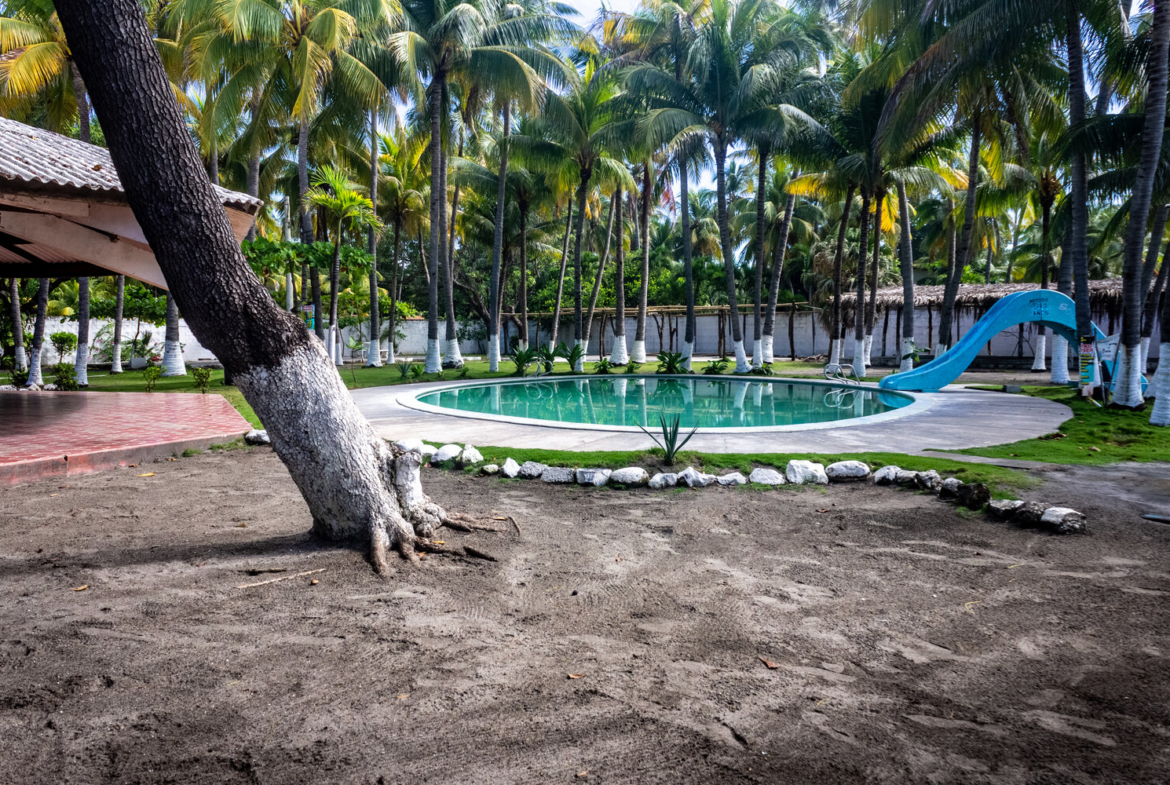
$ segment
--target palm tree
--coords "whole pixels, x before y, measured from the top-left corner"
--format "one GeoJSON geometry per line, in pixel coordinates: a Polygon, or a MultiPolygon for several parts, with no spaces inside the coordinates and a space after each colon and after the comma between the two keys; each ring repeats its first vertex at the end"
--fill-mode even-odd
{"type": "Polygon", "coordinates": [[[38,284],[36,299],[36,311],[27,384],[30,386],[43,384],[42,374],[43,356],[43,351],[50,284],[49,278],[40,278],[38,284]]]}
{"type": "Polygon", "coordinates": [[[308,192],[307,199],[309,204],[323,209],[334,222],[334,247],[330,273],[330,309],[328,351],[334,362],[340,366],[342,362],[342,348],[338,316],[338,303],[340,291],[340,262],[342,237],[345,229],[356,232],[363,228],[378,229],[381,225],[375,214],[371,200],[358,192],[357,186],[351,183],[347,175],[336,167],[326,166],[318,170],[313,180],[313,189],[308,192]]]}
{"type": "Polygon", "coordinates": [[[390,287],[390,305],[386,333],[388,337],[388,362],[394,363],[395,323],[397,316],[402,235],[409,236],[420,233],[427,220],[426,207],[427,198],[425,173],[421,166],[421,158],[426,146],[420,139],[408,136],[399,126],[393,135],[381,134],[380,176],[378,180],[380,192],[379,204],[383,223],[393,228],[393,245],[390,287]]]}
{"type": "MultiPolygon", "coordinates": [[[[621,92],[611,74],[591,59],[586,65],[584,74],[570,76],[568,93],[548,95],[536,133],[528,137],[515,136],[513,143],[518,154],[532,167],[545,170],[563,187],[575,187],[575,222],[572,230],[574,277],[574,342],[579,345],[584,337],[582,304],[581,247],[586,200],[592,186],[611,187],[620,182],[632,189],[633,185],[623,164],[607,154],[618,147],[622,130],[629,127],[619,119],[621,92]]],[[[583,358],[574,370],[583,371],[583,358]]]]}
{"type": "Polygon", "coordinates": [[[490,79],[493,86],[507,90],[512,96],[525,95],[535,104],[543,87],[542,76],[551,76],[558,68],[553,59],[538,51],[532,44],[566,37],[574,30],[559,14],[542,10],[514,16],[500,13],[497,4],[488,0],[406,0],[402,5],[404,29],[389,36],[388,46],[395,51],[408,73],[430,78],[427,88],[430,128],[431,183],[440,186],[431,188],[428,312],[427,373],[441,370],[438,333],[438,263],[448,257],[445,216],[446,200],[445,187],[446,177],[442,147],[442,130],[447,114],[447,80],[464,74],[490,79]]]}

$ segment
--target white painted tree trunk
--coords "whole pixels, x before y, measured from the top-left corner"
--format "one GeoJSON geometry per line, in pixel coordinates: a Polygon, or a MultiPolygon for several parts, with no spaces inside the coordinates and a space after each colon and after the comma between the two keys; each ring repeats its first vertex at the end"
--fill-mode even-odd
{"type": "Polygon", "coordinates": [[[291,312],[295,310],[296,305],[295,300],[294,280],[292,272],[286,272],[286,291],[285,306],[286,310],[291,312]]]}
{"type": "Polygon", "coordinates": [[[871,355],[873,339],[872,333],[865,335],[864,342],[864,364],[867,366],[871,365],[871,355]]]}
{"type": "Polygon", "coordinates": [[[948,350],[948,346],[940,343],[935,348],[933,354],[935,358],[942,356],[948,350]]]}
{"type": "Polygon", "coordinates": [[[380,340],[375,339],[367,342],[365,347],[367,356],[365,367],[382,367],[380,340]]]}
{"type": "MultiPolygon", "coordinates": [[[[574,366],[573,371],[577,373],[582,373],[584,370],[584,359],[585,353],[582,351],[574,366]]],[[[575,347],[580,347],[584,350],[583,341],[577,338],[574,343],[575,347]]]]}
{"type": "Polygon", "coordinates": [[[1055,384],[1066,384],[1070,381],[1069,376],[1068,349],[1068,341],[1062,336],[1054,333],[1052,345],[1051,382],[1055,384]]]}
{"type": "Polygon", "coordinates": [[[121,358],[121,343],[115,343],[113,346],[112,351],[111,374],[118,374],[123,372],[121,358]]]}
{"type": "Polygon", "coordinates": [[[395,354],[393,336],[387,341],[387,363],[392,365],[397,362],[395,354]]]}
{"type": "Polygon", "coordinates": [[[489,363],[489,371],[495,373],[499,371],[500,356],[499,347],[499,338],[498,334],[492,334],[489,339],[488,357],[489,363]]]}
{"type": "Polygon", "coordinates": [[[186,368],[182,353],[181,345],[180,341],[164,341],[164,351],[161,364],[162,366],[162,376],[166,377],[181,376],[186,376],[186,368]]]}
{"type": "Polygon", "coordinates": [[[644,340],[640,341],[636,340],[633,345],[633,348],[630,355],[630,361],[643,364],[646,362],[646,353],[645,342],[644,340]]]}
{"type": "Polygon", "coordinates": [[[74,369],[77,383],[81,386],[88,386],[88,377],[87,373],[88,365],[88,346],[79,344],[75,353],[74,369]]]}
{"type": "Polygon", "coordinates": [[[865,339],[864,338],[854,340],[854,351],[852,361],[855,376],[859,379],[865,376],[866,372],[865,351],[865,339]]]}
{"type": "Polygon", "coordinates": [[[1144,401],[1141,389],[1141,375],[1139,366],[1141,353],[1140,344],[1130,347],[1122,345],[1119,349],[1118,361],[1116,367],[1117,377],[1114,381],[1112,402],[1117,405],[1132,408],[1142,405],[1144,401]]]}
{"type": "Polygon", "coordinates": [[[331,325],[326,335],[327,352],[334,364],[339,366],[343,364],[343,347],[340,330],[336,325],[331,325]]]}
{"type": "Polygon", "coordinates": [[[772,364],[774,360],[773,345],[774,347],[774,336],[770,334],[765,334],[762,339],[763,363],[766,364],[772,364]]]}
{"type": "Polygon", "coordinates": [[[43,381],[41,369],[42,362],[43,346],[42,349],[32,349],[29,366],[28,385],[43,385],[43,381]]]}
{"type": "MultiPolygon", "coordinates": [[[[1033,371],[1044,371],[1046,368],[1046,335],[1038,335],[1036,341],[1035,352],[1031,369],[1033,371]]],[[[1056,348],[1054,339],[1054,352],[1056,348]]]]}
{"type": "Polygon", "coordinates": [[[1141,350],[1140,373],[1145,374],[1148,367],[1149,348],[1151,340],[1152,339],[1148,336],[1141,338],[1140,346],[1141,350]]]}
{"type": "Polygon", "coordinates": [[[751,365],[753,369],[762,367],[764,362],[763,355],[763,339],[753,340],[753,357],[752,355],[751,365]]]}
{"type": "Polygon", "coordinates": [[[424,370],[427,373],[439,373],[442,369],[439,345],[439,339],[436,338],[432,339],[428,339],[424,370]]]}
{"type": "Polygon", "coordinates": [[[692,369],[693,348],[694,349],[693,343],[684,341],[682,348],[683,362],[683,366],[689,373],[692,369]]]}
{"type": "Polygon", "coordinates": [[[742,418],[748,385],[744,383],[738,383],[734,385],[733,408],[741,420],[742,418]]]}
{"type": "Polygon", "coordinates": [[[899,372],[904,372],[913,370],[914,366],[913,354],[914,343],[912,338],[902,337],[900,349],[901,355],[899,365],[899,372]]]}
{"type": "Polygon", "coordinates": [[[1159,364],[1150,386],[1156,398],[1150,417],[1150,424],[1163,427],[1170,426],[1170,342],[1161,342],[1159,350],[1159,364]]]}
{"type": "Polygon", "coordinates": [[[834,369],[840,365],[840,349],[843,342],[840,338],[832,341],[832,344],[829,361],[830,370],[834,369]]]}
{"type": "Polygon", "coordinates": [[[736,363],[734,372],[738,374],[745,374],[750,372],[751,367],[748,361],[742,340],[734,342],[734,350],[736,363]]]}
{"type": "Polygon", "coordinates": [[[610,357],[610,362],[615,365],[625,365],[629,363],[630,357],[627,348],[625,334],[621,335],[613,335],[614,339],[610,357]]]}
{"type": "MultiPolygon", "coordinates": [[[[447,341],[446,350],[446,365],[452,367],[461,367],[464,362],[461,353],[458,338],[454,338],[447,341]]],[[[497,364],[498,362],[498,343],[497,345],[497,364]]]]}
{"type": "Polygon", "coordinates": [[[16,348],[14,357],[16,370],[27,370],[29,366],[29,359],[23,346],[16,348]]]}

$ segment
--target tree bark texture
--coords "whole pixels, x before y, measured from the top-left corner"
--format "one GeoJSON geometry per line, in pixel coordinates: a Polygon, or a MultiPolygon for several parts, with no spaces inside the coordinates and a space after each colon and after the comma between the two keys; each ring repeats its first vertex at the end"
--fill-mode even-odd
{"type": "Polygon", "coordinates": [[[446,515],[421,492],[418,452],[398,456],[361,416],[324,351],[295,316],[279,308],[244,260],[218,197],[202,175],[199,157],[190,139],[139,5],[132,0],[57,0],[57,10],[103,126],[126,197],[194,334],[235,376],[240,390],[267,428],[272,443],[306,500],[317,532],[333,538],[361,538],[370,544],[373,563],[384,571],[386,549],[392,545],[411,555],[418,537],[427,537],[446,515]]]}

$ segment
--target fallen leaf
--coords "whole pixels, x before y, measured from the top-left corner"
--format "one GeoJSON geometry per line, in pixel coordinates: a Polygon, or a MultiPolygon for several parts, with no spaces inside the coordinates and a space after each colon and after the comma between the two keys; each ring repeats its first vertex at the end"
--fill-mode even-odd
{"type": "Polygon", "coordinates": [[[55,497],[59,494],[49,494],[49,497],[55,497]]]}
{"type": "Polygon", "coordinates": [[[72,591],[77,592],[88,590],[89,586],[86,584],[72,589],[72,591]]]}
{"type": "Polygon", "coordinates": [[[767,669],[771,670],[778,669],[780,665],[767,659],[762,656],[758,656],[759,660],[765,665],[767,669]]]}
{"type": "Polygon", "coordinates": [[[316,579],[312,579],[311,581],[311,585],[318,585],[318,580],[316,579]]]}
{"type": "Polygon", "coordinates": [[[583,678],[584,674],[568,674],[568,678],[572,680],[577,679],[583,678]]]}
{"type": "Polygon", "coordinates": [[[155,476],[156,473],[152,472],[147,472],[149,473],[145,473],[137,475],[135,476],[139,477],[151,477],[155,476]]]}

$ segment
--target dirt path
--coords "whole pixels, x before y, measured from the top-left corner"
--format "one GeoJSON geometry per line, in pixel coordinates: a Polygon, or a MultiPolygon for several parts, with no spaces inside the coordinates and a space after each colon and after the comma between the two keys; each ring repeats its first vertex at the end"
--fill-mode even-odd
{"type": "Polygon", "coordinates": [[[513,513],[523,530],[445,537],[497,555],[499,562],[442,557],[381,582],[358,553],[310,541],[306,511],[278,460],[267,450],[248,450],[48,483],[0,489],[0,776],[6,782],[714,783],[718,782],[1149,783],[1170,769],[1170,527],[1140,522],[1149,499],[1111,498],[1074,477],[1054,478],[1068,501],[1090,513],[1091,537],[1056,538],[962,515],[932,497],[867,486],[769,492],[723,489],[671,493],[596,491],[428,472],[426,485],[444,505],[482,515],[513,513]],[[325,571],[245,590],[237,586],[310,570],[325,571]]]}

